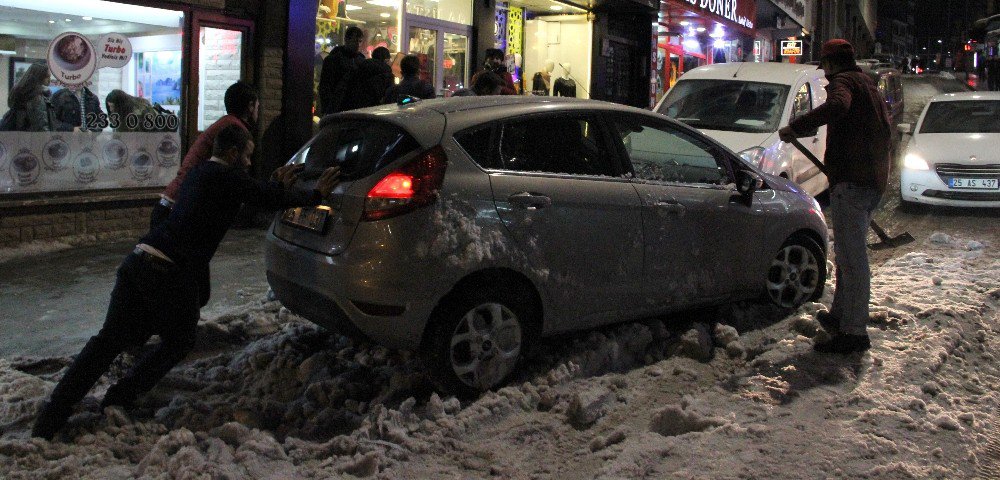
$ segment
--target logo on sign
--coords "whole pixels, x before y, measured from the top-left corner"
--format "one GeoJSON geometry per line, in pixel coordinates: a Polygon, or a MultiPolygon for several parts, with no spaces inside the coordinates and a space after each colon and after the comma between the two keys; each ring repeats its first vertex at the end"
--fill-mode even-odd
{"type": "Polygon", "coordinates": [[[792,41],[781,41],[781,56],[801,56],[803,47],[801,40],[794,40],[792,41]]]}

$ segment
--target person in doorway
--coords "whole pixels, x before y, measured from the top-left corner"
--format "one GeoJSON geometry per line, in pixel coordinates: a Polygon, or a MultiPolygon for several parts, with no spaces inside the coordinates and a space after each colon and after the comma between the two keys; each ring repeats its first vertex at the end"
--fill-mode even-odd
{"type": "Polygon", "coordinates": [[[515,95],[517,94],[512,75],[507,69],[503,51],[495,48],[490,48],[485,51],[485,59],[484,69],[476,73],[471,80],[471,84],[475,85],[478,77],[488,72],[498,75],[503,81],[503,86],[501,92],[502,95],[515,95]]]}
{"type": "Polygon", "coordinates": [[[372,53],[372,58],[363,60],[343,78],[343,97],[340,103],[340,110],[344,111],[370,107],[382,104],[387,89],[393,85],[395,78],[388,60],[390,56],[389,50],[384,47],[378,47],[372,53]]]}
{"type": "Polygon", "coordinates": [[[420,70],[420,61],[418,57],[414,55],[408,55],[400,61],[400,68],[402,75],[402,81],[397,85],[391,86],[385,93],[385,103],[396,103],[409,96],[422,99],[432,99],[436,97],[433,85],[419,78],[420,70]]]}
{"type": "Polygon", "coordinates": [[[360,50],[365,35],[362,29],[352,25],[346,29],[344,45],[336,46],[323,61],[318,89],[321,111],[323,115],[344,111],[342,105],[347,87],[345,80],[349,73],[356,69],[365,58],[360,50]]]}
{"type": "Polygon", "coordinates": [[[453,97],[474,96],[490,96],[503,95],[504,80],[499,76],[491,72],[487,72],[476,77],[471,89],[462,89],[457,91],[452,95],[453,97]]]}
{"type": "Polygon", "coordinates": [[[889,173],[892,130],[886,106],[879,95],[876,84],[856,66],[853,46],[843,38],[827,41],[821,48],[821,66],[830,82],[827,88],[827,102],[795,120],[779,131],[780,138],[787,142],[795,138],[807,136],[819,126],[828,125],[825,163],[829,176],[836,273],[836,290],[830,312],[820,312],[816,317],[832,337],[830,341],[816,344],[814,348],[817,352],[845,354],[864,351],[871,348],[867,328],[869,318],[870,268],[866,245],[867,231],[872,215],[887,187],[889,173]]]}
{"type": "Polygon", "coordinates": [[[88,122],[87,115],[92,114],[100,115],[104,113],[101,107],[101,100],[89,88],[84,87],[76,91],[65,88],[54,94],[52,98],[52,103],[54,111],[54,117],[59,125],[52,130],[70,131],[68,130],[99,131],[103,130],[96,125],[100,122],[88,122]]]}
{"type": "Polygon", "coordinates": [[[52,108],[49,98],[50,92],[48,88],[50,81],[49,69],[42,63],[33,63],[25,72],[8,94],[8,103],[9,111],[4,117],[2,130],[11,131],[36,132],[53,130],[54,124],[52,108]]]}
{"type": "Polygon", "coordinates": [[[276,169],[269,183],[255,180],[247,173],[254,144],[247,130],[239,125],[228,125],[214,137],[212,159],[198,166],[187,175],[178,195],[178,201],[167,220],[144,236],[119,267],[105,322],[98,334],[91,338],[61,379],[37,417],[31,435],[51,440],[66,423],[75,404],[82,399],[120,353],[131,347],[144,345],[152,335],[160,336],[160,343],[140,359],[105,395],[100,407],[117,406],[128,407],[151,388],[191,351],[194,345],[199,317],[199,283],[190,281],[190,275],[209,263],[243,203],[254,203],[273,208],[317,205],[328,196],[339,181],[339,166],[324,170],[314,189],[308,191],[292,189],[302,165],[289,165],[276,169]]]}

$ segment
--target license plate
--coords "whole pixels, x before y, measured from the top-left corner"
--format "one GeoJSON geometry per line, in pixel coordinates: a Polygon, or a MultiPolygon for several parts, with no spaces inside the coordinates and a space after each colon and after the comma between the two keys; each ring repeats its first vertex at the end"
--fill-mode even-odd
{"type": "Polygon", "coordinates": [[[982,179],[960,178],[952,178],[949,183],[951,188],[960,189],[990,189],[995,190],[1000,189],[1000,181],[997,179],[982,179]]]}
{"type": "Polygon", "coordinates": [[[319,233],[323,233],[330,211],[329,207],[322,206],[318,207],[301,207],[289,209],[285,211],[282,217],[282,222],[291,226],[308,230],[319,233]]]}

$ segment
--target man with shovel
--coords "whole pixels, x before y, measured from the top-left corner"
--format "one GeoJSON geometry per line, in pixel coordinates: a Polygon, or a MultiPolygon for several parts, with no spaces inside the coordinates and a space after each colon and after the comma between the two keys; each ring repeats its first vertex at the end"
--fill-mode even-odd
{"type": "Polygon", "coordinates": [[[836,288],[831,311],[817,314],[817,319],[832,337],[830,341],[815,344],[817,352],[846,354],[865,351],[871,347],[867,327],[869,316],[870,280],[871,273],[866,247],[867,231],[872,215],[887,187],[890,164],[891,128],[888,113],[873,81],[856,66],[853,46],[843,38],[825,42],[821,50],[821,66],[830,82],[826,88],[828,96],[825,103],[779,130],[781,140],[789,143],[824,125],[828,125],[825,166],[831,187],[830,194],[836,270],[836,288]]]}

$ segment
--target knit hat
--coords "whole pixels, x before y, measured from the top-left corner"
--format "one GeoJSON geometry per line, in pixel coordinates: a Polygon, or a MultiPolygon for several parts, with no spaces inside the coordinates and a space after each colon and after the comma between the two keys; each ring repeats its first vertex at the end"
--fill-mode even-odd
{"type": "Polygon", "coordinates": [[[833,39],[824,43],[821,48],[820,57],[823,58],[833,55],[845,53],[850,55],[852,59],[855,54],[854,48],[847,40],[841,39],[833,39]]]}

